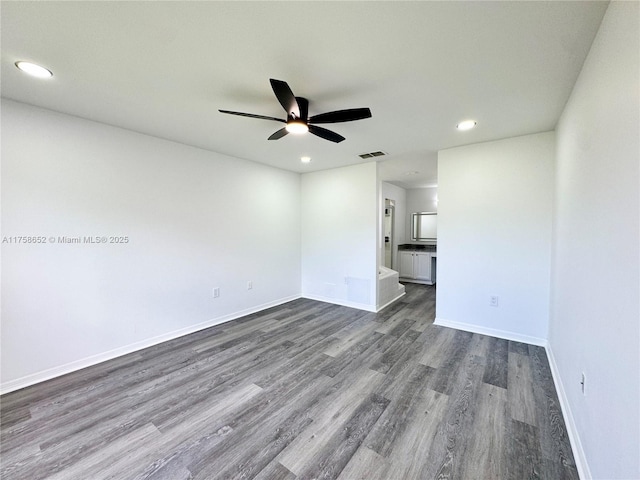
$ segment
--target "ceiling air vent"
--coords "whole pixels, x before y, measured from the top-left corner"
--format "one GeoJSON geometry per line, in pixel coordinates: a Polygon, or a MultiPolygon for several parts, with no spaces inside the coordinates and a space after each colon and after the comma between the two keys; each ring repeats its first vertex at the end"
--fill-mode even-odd
{"type": "Polygon", "coordinates": [[[378,157],[387,155],[387,153],[382,151],[375,151],[373,152],[372,152],[360,154],[359,155],[360,158],[365,159],[374,157],[378,157]]]}

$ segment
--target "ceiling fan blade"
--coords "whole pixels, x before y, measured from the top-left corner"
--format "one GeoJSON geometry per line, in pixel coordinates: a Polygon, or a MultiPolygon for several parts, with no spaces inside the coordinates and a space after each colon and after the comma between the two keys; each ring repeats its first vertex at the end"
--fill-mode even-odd
{"type": "Polygon", "coordinates": [[[335,123],[353,121],[372,117],[370,108],[356,108],[354,109],[348,109],[329,112],[313,116],[309,120],[310,123],[335,123]]]}
{"type": "Polygon", "coordinates": [[[300,113],[300,117],[299,117],[303,122],[307,123],[309,102],[306,98],[300,97],[296,97],[296,99],[299,109],[300,113]]]}
{"type": "Polygon", "coordinates": [[[289,86],[286,82],[280,80],[270,79],[270,81],[273,90],[276,97],[287,113],[289,117],[292,113],[296,118],[300,118],[300,109],[297,100],[289,86]]]}
{"type": "Polygon", "coordinates": [[[279,130],[274,133],[269,137],[268,136],[268,140],[275,140],[279,139],[283,137],[289,133],[286,129],[286,127],[279,130]]]}
{"type": "Polygon", "coordinates": [[[341,142],[346,138],[338,134],[327,129],[313,125],[308,125],[309,129],[309,132],[324,139],[337,143],[341,142]]]}
{"type": "Polygon", "coordinates": [[[286,123],[286,120],[274,117],[259,115],[240,112],[231,111],[225,110],[220,109],[219,112],[227,114],[229,114],[253,118],[261,119],[270,120],[286,123]]]}

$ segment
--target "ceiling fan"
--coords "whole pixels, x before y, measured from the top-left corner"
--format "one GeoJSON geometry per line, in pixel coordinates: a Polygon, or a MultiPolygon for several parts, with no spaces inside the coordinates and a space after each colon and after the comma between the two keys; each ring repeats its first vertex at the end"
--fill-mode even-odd
{"type": "Polygon", "coordinates": [[[344,137],[334,132],[316,125],[320,124],[348,122],[372,117],[370,108],[359,108],[340,110],[325,113],[308,117],[308,99],[301,97],[296,97],[287,83],[281,80],[269,79],[276,97],[287,113],[287,119],[225,110],[220,109],[219,112],[223,113],[267,120],[278,121],[287,125],[271,135],[267,140],[277,140],[290,133],[298,134],[309,132],[324,139],[337,143],[344,141],[344,137]]]}

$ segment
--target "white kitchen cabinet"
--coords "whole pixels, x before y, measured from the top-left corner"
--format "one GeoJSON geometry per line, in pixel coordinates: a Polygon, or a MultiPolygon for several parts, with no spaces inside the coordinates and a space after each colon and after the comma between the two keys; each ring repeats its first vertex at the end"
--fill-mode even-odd
{"type": "Polygon", "coordinates": [[[399,251],[399,274],[402,279],[419,283],[433,284],[434,272],[432,270],[432,264],[436,254],[432,252],[406,251],[399,251]]]}

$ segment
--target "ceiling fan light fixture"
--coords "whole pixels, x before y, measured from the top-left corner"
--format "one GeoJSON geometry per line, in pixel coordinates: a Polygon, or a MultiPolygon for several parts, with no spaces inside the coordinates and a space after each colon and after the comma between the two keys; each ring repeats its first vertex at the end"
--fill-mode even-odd
{"type": "Polygon", "coordinates": [[[15,65],[18,69],[32,76],[40,78],[48,78],[53,76],[52,72],[46,68],[36,64],[30,62],[22,61],[16,61],[15,65]]]}
{"type": "Polygon", "coordinates": [[[288,122],[285,128],[287,132],[294,134],[303,134],[308,132],[309,128],[307,124],[299,120],[294,120],[288,122]]]}
{"type": "Polygon", "coordinates": [[[477,122],[473,120],[465,120],[457,124],[456,128],[459,130],[464,131],[472,129],[476,126],[477,122]]]}

